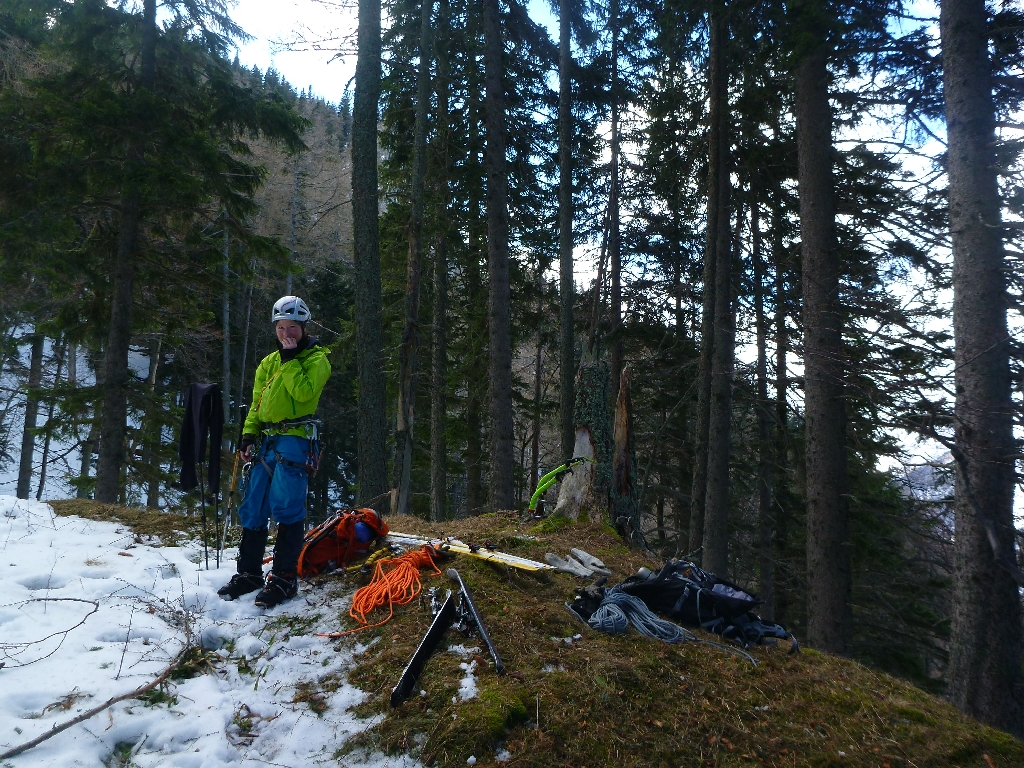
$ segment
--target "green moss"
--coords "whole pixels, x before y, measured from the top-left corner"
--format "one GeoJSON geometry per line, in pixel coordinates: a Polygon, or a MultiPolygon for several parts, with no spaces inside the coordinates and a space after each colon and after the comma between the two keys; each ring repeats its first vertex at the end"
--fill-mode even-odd
{"type": "Polygon", "coordinates": [[[908,707],[896,707],[895,712],[896,716],[912,723],[920,723],[928,725],[936,725],[936,719],[917,709],[908,707]]]}
{"type": "Polygon", "coordinates": [[[463,721],[462,729],[489,747],[504,736],[506,728],[515,726],[527,720],[527,710],[525,704],[502,684],[494,683],[480,689],[477,697],[466,702],[459,710],[459,715],[463,721]]]}
{"type": "Polygon", "coordinates": [[[543,520],[539,523],[531,528],[529,532],[538,534],[551,533],[555,533],[575,524],[570,518],[558,515],[549,517],[543,520]]]}

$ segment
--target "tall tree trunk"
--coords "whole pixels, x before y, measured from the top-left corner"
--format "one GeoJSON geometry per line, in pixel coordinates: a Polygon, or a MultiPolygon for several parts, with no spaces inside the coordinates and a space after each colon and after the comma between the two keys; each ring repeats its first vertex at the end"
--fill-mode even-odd
{"type": "Polygon", "coordinates": [[[718,259],[718,238],[721,197],[720,190],[722,157],[720,150],[722,142],[721,93],[724,86],[725,75],[722,51],[720,12],[713,9],[709,16],[710,29],[708,67],[709,116],[708,131],[708,182],[700,346],[697,381],[697,396],[694,449],[694,471],[691,489],[691,505],[689,527],[689,551],[696,554],[704,547],[704,536],[707,490],[709,426],[712,382],[712,356],[714,348],[715,290],[718,259]]]}
{"type": "Polygon", "coordinates": [[[762,251],[762,241],[760,227],[760,205],[756,192],[751,199],[751,246],[753,266],[756,349],[756,409],[758,429],[758,470],[757,479],[758,499],[759,595],[765,602],[761,609],[762,617],[771,620],[774,612],[773,497],[772,415],[768,398],[767,343],[767,319],[764,303],[764,289],[765,267],[762,251]]]}
{"type": "Polygon", "coordinates": [[[733,250],[731,240],[730,132],[728,126],[728,86],[724,52],[727,30],[723,8],[714,6],[710,20],[712,33],[710,56],[710,132],[718,141],[712,149],[716,156],[715,168],[717,175],[709,189],[709,198],[713,193],[718,200],[715,221],[713,324],[710,355],[711,375],[707,423],[707,463],[702,566],[706,569],[724,576],[728,570],[729,457],[731,446],[732,385],[735,336],[735,310],[732,285],[733,250]]]}
{"type": "Polygon", "coordinates": [[[112,299],[111,320],[103,363],[102,382],[102,404],[100,410],[100,440],[96,475],[95,500],[105,503],[116,503],[119,496],[122,469],[125,463],[125,438],[127,422],[127,403],[128,385],[131,375],[128,365],[135,266],[134,262],[136,243],[140,219],[140,197],[138,191],[130,191],[122,197],[121,231],[114,266],[114,293],[112,299]]]}
{"type": "Polygon", "coordinates": [[[80,466],[76,494],[76,498],[89,498],[90,494],[87,481],[90,475],[92,460],[94,455],[95,445],[99,437],[98,418],[98,413],[90,423],[90,428],[85,440],[81,444],[80,466]]]}
{"type": "Polygon", "coordinates": [[[610,156],[609,221],[610,301],[610,329],[611,397],[614,403],[617,399],[617,394],[623,367],[621,264],[619,163],[620,157],[619,114],[619,93],[618,70],[620,21],[619,0],[612,0],[609,13],[612,32],[611,48],[610,119],[610,156]]]}
{"type": "MultiPolygon", "coordinates": [[[[247,286],[246,297],[246,314],[243,335],[243,340],[240,364],[239,369],[239,387],[238,402],[240,407],[245,403],[246,395],[252,394],[245,391],[247,357],[251,326],[251,316],[253,300],[253,293],[254,287],[251,281],[247,286]]],[[[251,265],[252,270],[255,270],[255,259],[251,265]]]]}
{"type": "MultiPolygon", "coordinates": [[[[98,419],[94,408],[94,413],[89,425],[89,431],[84,441],[80,445],[80,466],[79,473],[76,483],[77,489],[76,498],[89,498],[88,480],[93,456],[95,443],[98,437],[97,425],[98,419]]],[[[78,378],[77,373],[77,348],[74,348],[69,366],[69,383],[77,383],[78,378]]],[[[87,363],[89,358],[87,354],[87,363]]]]}
{"type": "MultiPolygon", "coordinates": [[[[483,475],[483,439],[482,435],[485,385],[482,367],[476,364],[467,366],[466,386],[467,390],[466,411],[467,438],[465,460],[467,478],[466,489],[466,509],[468,514],[479,514],[485,505],[483,475]]],[[[481,308],[484,304],[485,291],[480,279],[480,260],[483,247],[482,236],[474,232],[470,263],[466,278],[468,298],[470,359],[475,362],[484,356],[487,324],[481,308]]]]}
{"type": "Polygon", "coordinates": [[[72,343],[68,345],[67,356],[67,378],[68,384],[73,386],[77,385],[77,369],[78,371],[77,362],[78,348],[76,344],[72,343]]]}
{"type": "MultiPolygon", "coordinates": [[[[146,480],[147,498],[147,509],[159,509],[159,492],[160,466],[158,461],[154,464],[156,449],[160,444],[162,431],[161,406],[156,397],[156,382],[161,359],[162,337],[157,337],[150,342],[148,351],[147,400],[145,428],[143,434],[143,444],[141,460],[146,480]]],[[[219,450],[219,447],[210,446],[210,451],[219,450]]]]}
{"type": "Polygon", "coordinates": [[[839,287],[841,266],[835,230],[834,185],[832,163],[832,115],[829,100],[828,49],[822,45],[799,61],[796,74],[796,117],[803,290],[807,533],[808,641],[813,647],[837,653],[847,653],[851,626],[850,598],[851,582],[846,465],[846,429],[842,327],[839,287]]]}
{"type": "MultiPolygon", "coordinates": [[[[40,467],[40,475],[36,493],[36,499],[41,501],[47,478],[47,469],[51,444],[52,429],[49,428],[53,420],[56,404],[56,395],[51,393],[48,404],[45,424],[47,428],[43,446],[40,467]]],[[[69,346],[65,339],[60,345],[56,354],[57,362],[53,382],[54,390],[60,384],[62,369],[66,359],[69,346]]]]}
{"type": "MultiPolygon", "coordinates": [[[[134,181],[127,181],[121,196],[121,227],[113,268],[113,294],[111,304],[111,316],[102,374],[102,401],[100,417],[100,444],[96,476],[95,499],[105,503],[114,503],[118,500],[125,460],[125,440],[127,425],[127,393],[130,374],[128,363],[131,329],[136,250],[141,217],[141,194],[134,181]]],[[[156,0],[144,0],[140,68],[140,87],[151,91],[155,87],[155,52],[158,33],[156,23],[156,0]]],[[[130,179],[132,167],[141,163],[144,149],[139,136],[136,145],[130,148],[125,177],[130,179]]]]}
{"type": "Polygon", "coordinates": [[[37,426],[39,403],[39,390],[42,380],[42,368],[45,337],[39,333],[33,333],[30,338],[30,361],[21,449],[16,495],[20,499],[28,499],[30,494],[35,445],[35,430],[37,426]]]}
{"type": "Polygon", "coordinates": [[[514,458],[511,365],[511,339],[508,222],[508,186],[506,164],[505,85],[503,57],[503,42],[498,0],[483,0],[486,147],[485,158],[487,173],[487,215],[489,310],[490,437],[491,445],[488,504],[492,510],[511,509],[514,503],[514,458]]]}
{"type": "MultiPolygon", "coordinates": [[[[540,475],[540,440],[541,418],[542,372],[543,326],[542,320],[543,314],[543,294],[544,284],[541,266],[538,260],[537,271],[537,280],[538,290],[537,311],[538,323],[536,341],[537,348],[535,357],[531,441],[530,479],[527,485],[531,497],[536,488],[540,475]]],[[[569,458],[564,451],[559,456],[569,458]]]]}
{"type": "Polygon", "coordinates": [[[299,200],[300,180],[299,153],[296,153],[293,159],[293,191],[291,211],[289,256],[287,266],[285,295],[292,295],[293,287],[293,275],[291,271],[295,261],[297,237],[297,225],[299,200]]]}
{"type": "Polygon", "coordinates": [[[612,506],[613,522],[620,533],[631,545],[640,546],[644,544],[637,493],[636,468],[631,391],[631,372],[629,367],[624,367],[617,394],[613,426],[614,453],[613,451],[610,495],[612,506]]]}
{"type": "Polygon", "coordinates": [[[542,370],[542,348],[540,334],[538,333],[534,375],[533,402],[533,408],[531,430],[531,454],[529,490],[530,496],[535,491],[540,477],[540,442],[541,420],[542,370]]]}
{"type": "Polygon", "coordinates": [[[984,722],[1021,737],[1024,732],[1022,677],[1022,620],[1018,588],[1008,569],[996,560],[1000,557],[1015,567],[1013,498],[1015,481],[1013,419],[1004,255],[997,174],[995,120],[985,4],[982,0],[942,0],[940,20],[948,145],[950,221],[953,250],[953,313],[955,353],[957,487],[955,511],[955,565],[949,684],[954,705],[984,722]]]}
{"type": "MultiPolygon", "coordinates": [[[[227,225],[227,213],[224,217],[224,250],[223,273],[224,286],[222,296],[222,394],[225,424],[232,421],[230,388],[231,368],[230,304],[229,290],[230,280],[229,258],[230,254],[230,243],[227,225]]],[[[226,434],[231,430],[225,430],[225,440],[229,439],[226,434]]]]}
{"type": "Polygon", "coordinates": [[[483,401],[480,383],[473,374],[467,383],[469,389],[467,397],[466,412],[467,441],[465,459],[467,477],[466,496],[466,512],[472,516],[481,512],[485,502],[483,487],[483,470],[482,419],[483,401]]]}
{"type": "MultiPolygon", "coordinates": [[[[572,138],[571,23],[570,0],[561,0],[559,23],[559,102],[558,106],[559,156],[559,282],[560,308],[560,405],[561,459],[570,459],[575,441],[573,420],[575,369],[574,324],[573,215],[572,138]]],[[[533,477],[531,485],[537,481],[533,477]]]]}
{"type": "MultiPolygon", "coordinates": [[[[775,275],[774,297],[775,305],[775,341],[776,345],[775,396],[774,476],[775,550],[784,563],[790,532],[790,495],[787,489],[788,471],[788,419],[787,396],[788,390],[787,359],[788,349],[786,271],[787,260],[782,238],[782,212],[779,197],[781,190],[776,189],[772,206],[772,246],[775,275]]],[[[788,591],[777,570],[773,573],[774,591],[773,620],[785,624],[788,618],[788,591]]]]}
{"type": "Polygon", "coordinates": [[[449,0],[440,0],[438,15],[438,34],[434,44],[437,61],[437,138],[440,149],[438,186],[441,193],[441,209],[444,215],[435,244],[433,272],[434,304],[433,310],[431,384],[431,519],[438,522],[447,518],[447,445],[446,440],[447,340],[448,266],[447,260],[448,230],[446,225],[451,202],[449,183],[451,157],[450,148],[449,71],[447,46],[450,20],[449,11],[449,0]]]}
{"type": "Polygon", "coordinates": [[[433,272],[434,302],[433,311],[431,385],[431,519],[437,521],[447,519],[447,447],[446,432],[447,428],[446,409],[447,369],[447,305],[448,301],[447,264],[447,236],[442,232],[435,245],[433,272]]]}
{"type": "Polygon", "coordinates": [[[424,182],[426,170],[427,132],[427,113],[430,101],[431,33],[432,0],[421,0],[421,32],[414,133],[414,152],[411,185],[411,207],[406,276],[404,324],[399,352],[399,386],[397,410],[395,475],[396,481],[392,499],[392,512],[396,514],[410,513],[412,468],[415,396],[418,359],[420,296],[424,192],[424,182]]]}
{"type": "Polygon", "coordinates": [[[378,209],[378,157],[377,132],[381,69],[381,0],[358,0],[357,55],[352,133],[352,175],[353,225],[358,386],[358,501],[364,504],[382,495],[387,489],[385,441],[385,381],[382,355],[383,341],[378,209]]]}

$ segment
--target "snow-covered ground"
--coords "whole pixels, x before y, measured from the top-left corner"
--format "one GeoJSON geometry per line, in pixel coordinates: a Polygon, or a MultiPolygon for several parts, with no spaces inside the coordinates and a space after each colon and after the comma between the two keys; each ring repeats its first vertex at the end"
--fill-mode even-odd
{"type": "Polygon", "coordinates": [[[334,756],[345,740],[374,724],[349,712],[365,695],[346,681],[345,674],[360,646],[347,646],[340,651],[316,632],[336,630],[339,605],[321,592],[308,592],[270,612],[257,609],[250,598],[226,603],[215,594],[234,569],[231,557],[217,570],[202,570],[197,546],[163,547],[156,541],[143,541],[121,525],[72,517],[57,517],[46,504],[0,496],[0,716],[0,754],[109,699],[147,683],[167,667],[189,637],[220,654],[211,671],[168,685],[172,704],[126,700],[7,761],[2,766],[207,766],[413,766],[413,760],[358,753],[339,759],[334,756]],[[333,681],[318,695],[317,712],[297,694],[321,689],[325,677],[333,681]]]}

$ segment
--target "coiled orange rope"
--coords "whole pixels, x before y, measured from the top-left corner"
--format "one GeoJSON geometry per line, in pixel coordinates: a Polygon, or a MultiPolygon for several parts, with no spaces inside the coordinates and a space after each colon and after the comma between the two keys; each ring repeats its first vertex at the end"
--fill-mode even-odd
{"type": "Polygon", "coordinates": [[[350,630],[321,635],[325,637],[341,637],[358,631],[383,625],[393,617],[393,605],[406,605],[417,597],[421,591],[420,568],[431,568],[434,576],[442,573],[435,565],[430,547],[424,545],[421,549],[412,551],[397,557],[378,560],[370,583],[355,592],[349,614],[360,626],[350,630]],[[386,603],[389,609],[387,617],[371,625],[366,616],[386,603]]]}

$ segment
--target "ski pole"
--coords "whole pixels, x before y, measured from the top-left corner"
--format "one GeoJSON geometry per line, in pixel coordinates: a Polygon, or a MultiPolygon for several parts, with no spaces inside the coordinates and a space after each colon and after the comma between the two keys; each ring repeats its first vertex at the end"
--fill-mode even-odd
{"type": "Polygon", "coordinates": [[[203,536],[204,550],[206,569],[209,570],[208,543],[207,517],[206,506],[205,485],[203,481],[203,469],[201,465],[199,468],[199,474],[201,497],[203,536]]]}
{"type": "MultiPolygon", "coordinates": [[[[229,489],[227,509],[227,522],[230,522],[232,513],[236,511],[236,493],[238,486],[240,462],[241,454],[240,447],[243,436],[243,432],[248,410],[248,405],[241,405],[239,411],[239,430],[235,445],[235,454],[231,482],[229,489]]],[[[226,539],[226,524],[224,538],[226,539]]]]}

